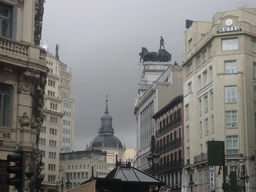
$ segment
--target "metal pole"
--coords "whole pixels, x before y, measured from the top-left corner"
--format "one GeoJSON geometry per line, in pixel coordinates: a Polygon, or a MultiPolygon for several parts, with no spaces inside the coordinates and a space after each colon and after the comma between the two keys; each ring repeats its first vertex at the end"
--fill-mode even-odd
{"type": "Polygon", "coordinates": [[[223,150],[222,148],[223,152],[223,178],[224,190],[223,188],[224,192],[226,192],[226,176],[225,163],[225,148],[223,144],[223,150]]]}
{"type": "MultiPolygon", "coordinates": [[[[152,175],[155,176],[154,165],[154,157],[153,156],[152,162],[152,175]]],[[[153,153],[152,157],[153,155],[154,155],[153,153]]]]}
{"type": "Polygon", "coordinates": [[[244,192],[246,192],[245,181],[245,165],[243,165],[243,175],[244,179],[243,177],[244,183],[244,192]]]}

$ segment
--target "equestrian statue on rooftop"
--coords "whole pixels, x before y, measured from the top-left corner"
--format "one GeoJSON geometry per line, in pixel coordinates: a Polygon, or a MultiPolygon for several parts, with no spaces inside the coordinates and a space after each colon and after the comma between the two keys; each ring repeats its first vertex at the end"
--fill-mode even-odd
{"type": "Polygon", "coordinates": [[[139,52],[140,58],[140,62],[158,62],[169,62],[171,59],[171,54],[167,51],[166,50],[164,46],[165,43],[163,38],[161,35],[160,40],[160,50],[159,48],[158,52],[149,52],[146,47],[142,47],[142,50],[140,54],[139,52]]]}

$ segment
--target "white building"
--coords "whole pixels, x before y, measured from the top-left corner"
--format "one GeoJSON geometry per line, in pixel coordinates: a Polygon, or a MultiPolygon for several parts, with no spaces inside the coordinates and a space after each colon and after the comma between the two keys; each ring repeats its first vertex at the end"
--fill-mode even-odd
{"type": "Polygon", "coordinates": [[[50,53],[47,53],[46,60],[46,64],[48,68],[47,84],[46,84],[44,101],[45,99],[44,112],[44,122],[42,126],[39,141],[39,147],[42,152],[44,167],[42,173],[44,176],[42,191],[46,192],[55,190],[56,186],[56,183],[60,181],[59,171],[59,154],[62,152],[69,152],[73,150],[74,146],[74,101],[72,98],[72,76],[71,72],[66,72],[68,66],[59,60],[58,49],[58,44],[57,46],[56,51],[56,56],[54,56],[50,53]]]}
{"type": "MultiPolygon", "coordinates": [[[[94,149],[90,150],[82,151],[77,151],[61,153],[60,156],[60,160],[61,174],[60,172],[61,180],[59,181],[63,181],[64,189],[65,190],[73,188],[79,186],[79,185],[93,176],[96,177],[105,177],[109,172],[107,162],[107,156],[106,152],[103,152],[99,150],[95,150],[94,149]]],[[[61,187],[59,184],[59,191],[61,187]]]]}
{"type": "Polygon", "coordinates": [[[182,191],[190,191],[187,184],[192,180],[196,186],[192,191],[207,191],[211,188],[217,192],[221,191],[223,172],[219,170],[219,167],[215,167],[215,179],[216,185],[210,185],[209,176],[209,168],[207,154],[207,141],[212,140],[225,142],[226,165],[227,175],[232,171],[236,171],[238,176],[239,184],[238,190],[243,190],[243,181],[239,179],[242,173],[242,168],[245,164],[249,178],[249,183],[246,183],[246,191],[255,191],[255,127],[256,77],[256,8],[238,8],[240,9],[216,13],[213,22],[206,22],[194,21],[185,33],[185,46],[183,78],[183,87],[185,118],[184,119],[184,136],[185,174],[183,178],[184,187],[182,191]]]}
{"type": "Polygon", "coordinates": [[[141,170],[149,172],[150,170],[147,159],[150,153],[150,146],[151,136],[155,134],[155,121],[151,118],[156,112],[167,104],[171,100],[169,99],[182,94],[182,67],[177,65],[178,64],[173,65],[169,62],[155,62],[147,61],[142,63],[143,65],[143,70],[140,82],[137,96],[134,108],[134,113],[136,117],[137,125],[137,164],[137,168],[141,170]]]}

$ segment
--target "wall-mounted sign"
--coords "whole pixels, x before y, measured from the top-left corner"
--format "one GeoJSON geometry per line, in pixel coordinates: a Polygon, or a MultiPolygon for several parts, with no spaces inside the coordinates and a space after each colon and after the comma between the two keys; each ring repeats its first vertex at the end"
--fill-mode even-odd
{"type": "Polygon", "coordinates": [[[215,190],[215,177],[214,166],[209,166],[209,189],[214,190],[215,190]]]}
{"type": "Polygon", "coordinates": [[[226,27],[221,28],[220,27],[219,32],[227,32],[236,31],[240,31],[240,27],[238,26],[231,26],[233,23],[234,22],[230,19],[228,19],[225,21],[226,27]]]}

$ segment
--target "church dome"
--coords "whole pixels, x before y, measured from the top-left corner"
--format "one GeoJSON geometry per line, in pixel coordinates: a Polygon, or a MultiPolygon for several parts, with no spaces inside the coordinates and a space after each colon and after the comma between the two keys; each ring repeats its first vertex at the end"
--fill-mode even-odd
{"type": "Polygon", "coordinates": [[[109,148],[123,148],[121,141],[115,136],[113,135],[98,135],[97,137],[93,139],[91,147],[94,148],[102,147],[109,148]]]}
{"type": "Polygon", "coordinates": [[[104,116],[101,117],[101,126],[98,133],[99,135],[92,140],[91,145],[90,147],[93,148],[123,148],[123,146],[120,140],[115,136],[114,135],[114,130],[112,126],[112,118],[109,114],[108,107],[108,100],[106,100],[106,108],[104,116]]]}

